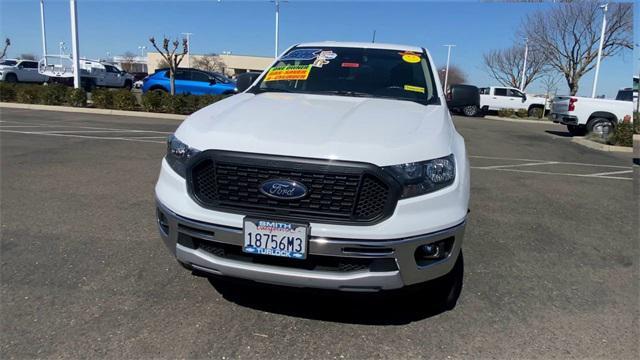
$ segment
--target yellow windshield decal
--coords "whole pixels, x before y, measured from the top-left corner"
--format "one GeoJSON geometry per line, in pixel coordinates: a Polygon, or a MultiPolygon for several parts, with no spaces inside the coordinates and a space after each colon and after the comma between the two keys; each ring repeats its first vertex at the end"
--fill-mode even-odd
{"type": "Polygon", "coordinates": [[[410,85],[404,85],[404,90],[407,91],[411,91],[416,92],[425,93],[425,88],[423,87],[414,86],[410,85]]]}
{"type": "Polygon", "coordinates": [[[267,74],[264,80],[265,82],[270,81],[276,81],[299,80],[307,80],[309,73],[311,69],[312,65],[287,65],[285,66],[280,66],[271,68],[267,74]]]}

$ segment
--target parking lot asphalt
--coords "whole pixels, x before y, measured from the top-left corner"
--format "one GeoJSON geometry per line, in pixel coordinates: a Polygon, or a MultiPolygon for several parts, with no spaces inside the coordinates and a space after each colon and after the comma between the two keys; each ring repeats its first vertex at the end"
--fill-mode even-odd
{"type": "Polygon", "coordinates": [[[189,274],[171,257],[158,236],[154,220],[154,185],[165,149],[164,138],[178,126],[177,121],[11,109],[0,109],[0,221],[1,225],[0,348],[1,358],[215,358],[219,359],[274,358],[316,359],[369,358],[401,359],[408,358],[637,358],[639,313],[637,201],[631,166],[632,155],[598,152],[572,143],[563,127],[549,123],[522,124],[474,118],[455,118],[456,127],[466,140],[472,166],[472,202],[464,247],[465,261],[464,289],[455,310],[439,314],[427,311],[429,293],[412,293],[413,306],[406,306],[407,295],[361,295],[299,291],[284,288],[244,285],[228,286],[189,274]]]}

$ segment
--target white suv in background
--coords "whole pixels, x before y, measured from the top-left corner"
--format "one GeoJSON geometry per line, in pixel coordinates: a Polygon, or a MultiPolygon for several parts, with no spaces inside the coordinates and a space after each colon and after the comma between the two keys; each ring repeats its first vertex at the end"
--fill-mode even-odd
{"type": "Polygon", "coordinates": [[[0,61],[0,81],[10,82],[8,83],[25,82],[42,83],[48,81],[48,76],[40,74],[38,70],[38,62],[34,60],[7,59],[0,61]]]}

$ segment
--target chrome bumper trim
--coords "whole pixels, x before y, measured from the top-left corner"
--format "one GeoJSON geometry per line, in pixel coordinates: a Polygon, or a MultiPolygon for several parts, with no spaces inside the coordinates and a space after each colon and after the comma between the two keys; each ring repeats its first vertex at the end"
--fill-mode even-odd
{"type": "Polygon", "coordinates": [[[432,233],[400,239],[386,240],[359,240],[310,237],[309,242],[308,254],[354,258],[395,258],[399,271],[378,272],[362,271],[346,272],[314,271],[243,262],[219,257],[204,251],[183,246],[177,243],[178,233],[180,232],[200,239],[241,246],[243,242],[242,229],[215,225],[192,220],[179,216],[157,201],[158,209],[166,216],[169,229],[168,235],[160,228],[161,236],[166,246],[179,261],[189,264],[198,270],[220,275],[240,278],[281,285],[355,291],[373,291],[397,288],[434,279],[447,274],[452,269],[460,251],[464,237],[465,221],[451,228],[432,233]],[[453,248],[448,258],[435,262],[423,267],[417,265],[414,256],[415,251],[418,246],[435,242],[452,236],[455,237],[453,248]]]}

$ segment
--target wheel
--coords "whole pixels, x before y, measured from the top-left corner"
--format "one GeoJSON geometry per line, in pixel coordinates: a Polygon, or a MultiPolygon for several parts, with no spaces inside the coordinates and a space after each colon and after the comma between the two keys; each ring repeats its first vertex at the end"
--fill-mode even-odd
{"type": "Polygon", "coordinates": [[[17,83],[18,80],[16,75],[12,73],[10,73],[6,75],[5,80],[8,83],[17,83]]]}
{"type": "Polygon", "coordinates": [[[150,91],[158,93],[168,93],[168,91],[162,87],[154,87],[149,90],[150,91]]]}
{"type": "Polygon", "coordinates": [[[462,250],[460,253],[452,270],[446,275],[439,279],[435,280],[436,284],[435,288],[437,292],[437,300],[436,304],[439,310],[446,311],[452,310],[456,305],[462,290],[464,273],[464,260],[462,250]]]}
{"type": "Polygon", "coordinates": [[[587,124],[587,132],[595,134],[602,137],[605,133],[611,135],[609,134],[613,134],[614,128],[614,124],[610,119],[602,118],[597,118],[590,120],[587,124]]]}
{"type": "Polygon", "coordinates": [[[90,92],[96,87],[95,82],[93,79],[85,79],[81,78],[81,86],[86,92],[90,92]]]}
{"type": "Polygon", "coordinates": [[[464,106],[462,110],[465,116],[472,117],[474,117],[478,115],[480,111],[480,109],[475,105],[472,105],[468,106],[464,106]]]}
{"type": "Polygon", "coordinates": [[[576,125],[567,125],[567,129],[569,133],[573,136],[584,136],[586,132],[584,127],[576,125]]]}
{"type": "Polygon", "coordinates": [[[543,111],[541,107],[530,107],[528,111],[528,116],[531,117],[540,118],[541,116],[540,112],[544,112],[543,111]]]}

